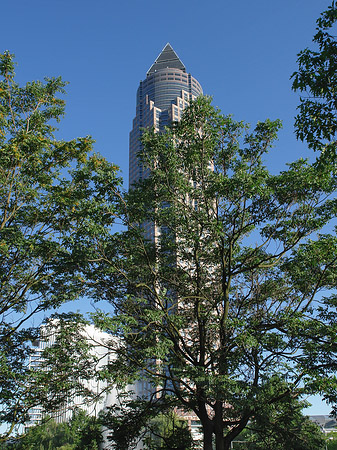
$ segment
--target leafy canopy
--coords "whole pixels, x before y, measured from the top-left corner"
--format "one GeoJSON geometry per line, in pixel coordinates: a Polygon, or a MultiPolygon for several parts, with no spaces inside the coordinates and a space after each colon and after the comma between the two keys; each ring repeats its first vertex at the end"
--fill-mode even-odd
{"type": "MultiPolygon", "coordinates": [[[[253,417],[262,412],[266,404],[278,406],[284,396],[320,393],[333,400],[336,390],[336,323],[335,300],[337,243],[335,235],[322,230],[336,216],[336,178],[327,170],[320,171],[302,159],[289,164],[288,169],[276,175],[269,173],[262,160],[275,141],[281,122],[268,120],[257,124],[254,130],[213,108],[209,98],[200,97],[187,108],[182,119],[163,134],[144,130],[140,160],[149,176],[131,188],[120,206],[128,230],[113,236],[102,246],[96,247],[97,255],[88,278],[94,274],[95,285],[92,294],[98,299],[105,299],[113,305],[113,317],[98,313],[97,322],[112,334],[121,337],[121,341],[110,349],[119,356],[108,368],[115,381],[138,380],[149,389],[144,391],[145,403],[169,403],[194,413],[202,424],[205,450],[211,449],[213,436],[218,450],[228,449],[232,440],[239,435],[253,417]],[[270,387],[274,376],[282,382],[279,391],[270,387]]],[[[141,411],[137,406],[132,424],[138,423],[135,418],[141,411]]]]}
{"type": "Polygon", "coordinates": [[[297,137],[308,144],[309,148],[319,152],[321,162],[329,164],[336,162],[336,151],[337,121],[336,117],[337,95],[336,87],[337,81],[337,51],[336,30],[337,10],[335,0],[329,8],[321,14],[317,21],[316,33],[313,38],[317,50],[305,49],[298,54],[298,71],[294,72],[292,76],[293,82],[292,89],[301,93],[300,103],[295,122],[295,128],[297,137]]]}
{"type": "Polygon", "coordinates": [[[76,410],[69,422],[58,423],[51,419],[46,417],[41,424],[29,428],[26,434],[18,437],[5,445],[5,449],[12,450],[99,450],[99,445],[102,441],[102,434],[99,422],[95,417],[91,417],[81,410],[76,410]]]}
{"type": "Polygon", "coordinates": [[[117,168],[98,155],[92,152],[93,140],[89,137],[63,141],[55,138],[55,124],[60,121],[65,109],[63,97],[65,84],[60,78],[46,78],[44,82],[34,81],[20,87],[15,80],[13,55],[7,52],[0,55],[0,373],[0,423],[10,423],[9,434],[14,426],[25,421],[27,410],[36,401],[32,397],[32,372],[28,366],[31,341],[38,337],[39,331],[28,326],[36,316],[35,324],[41,322],[41,317],[65,302],[77,298],[84,293],[84,282],[80,275],[81,271],[92,257],[91,250],[93,240],[104,237],[114,220],[115,201],[114,193],[119,183],[116,173],[117,168]]]}

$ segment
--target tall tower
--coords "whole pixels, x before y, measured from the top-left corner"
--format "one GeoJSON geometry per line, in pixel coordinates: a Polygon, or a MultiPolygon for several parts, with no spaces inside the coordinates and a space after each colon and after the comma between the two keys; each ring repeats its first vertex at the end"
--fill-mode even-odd
{"type": "MultiPolygon", "coordinates": [[[[129,187],[146,176],[137,156],[141,148],[141,140],[142,128],[154,128],[156,132],[161,132],[168,125],[174,121],[179,121],[184,110],[191,101],[203,93],[201,85],[191,74],[187,73],[184,65],[168,42],[148,71],[144,80],[140,82],[137,93],[136,116],[133,121],[133,127],[130,133],[129,160],[129,187]]],[[[146,398],[154,392],[154,386],[143,379],[135,383],[133,387],[135,395],[146,398]]],[[[145,237],[155,243],[161,231],[159,227],[153,223],[142,223],[145,237]]],[[[197,417],[185,415],[190,424],[196,422],[197,417]]],[[[139,443],[136,450],[143,449],[143,444],[139,443]]],[[[192,429],[193,435],[197,433],[192,429]]]]}
{"type": "Polygon", "coordinates": [[[129,165],[129,185],[131,186],[143,177],[143,173],[142,168],[138,161],[137,155],[141,147],[140,136],[141,138],[141,128],[150,128],[154,127],[156,131],[160,131],[171,122],[180,120],[182,112],[187,105],[189,101],[202,94],[202,88],[198,81],[188,73],[186,73],[186,68],[168,42],[148,71],[145,80],[141,81],[137,93],[136,117],[133,121],[133,126],[130,136],[129,165]]]}
{"type": "MultiPolygon", "coordinates": [[[[185,67],[169,43],[168,42],[148,71],[145,80],[141,81],[137,91],[137,95],[136,116],[133,121],[133,127],[130,133],[129,162],[129,187],[146,176],[140,163],[137,156],[141,148],[141,128],[153,128],[158,132],[163,131],[165,126],[169,125],[173,121],[179,121],[183,111],[190,101],[203,93],[202,88],[198,81],[187,72],[185,67]]],[[[142,380],[135,384],[135,394],[145,397],[153,392],[153,387],[146,382],[146,380],[142,380]]],[[[158,227],[152,223],[144,223],[143,228],[146,238],[155,241],[160,232],[158,227]]]]}

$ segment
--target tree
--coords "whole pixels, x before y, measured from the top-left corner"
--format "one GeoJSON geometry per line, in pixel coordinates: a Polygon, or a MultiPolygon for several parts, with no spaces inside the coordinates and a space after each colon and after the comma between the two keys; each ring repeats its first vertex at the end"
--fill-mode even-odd
{"type": "Polygon", "coordinates": [[[37,353],[32,352],[27,383],[29,387],[27,391],[26,400],[28,404],[38,406],[44,415],[59,416],[64,417],[64,412],[73,410],[75,404],[83,404],[90,405],[97,404],[101,394],[95,387],[89,388],[97,377],[96,368],[99,358],[92,349],[96,342],[87,335],[85,328],[86,322],[80,313],[65,313],[52,315],[40,328],[40,343],[37,353]],[[37,359],[37,363],[33,362],[37,359]]]}
{"type": "Polygon", "coordinates": [[[169,399],[165,402],[155,400],[151,401],[139,398],[127,398],[127,394],[124,394],[118,405],[112,405],[106,408],[101,414],[100,421],[104,427],[108,431],[107,438],[111,444],[111,448],[117,450],[128,450],[135,447],[139,441],[142,441],[142,447],[147,450],[191,450],[196,448],[186,420],[180,417],[173,407],[173,398],[169,399]]]}
{"type": "MultiPolygon", "coordinates": [[[[196,414],[202,426],[204,438],[204,450],[211,450],[214,436],[217,450],[229,449],[232,441],[246,428],[248,423],[268,405],[278,406],[289,395],[320,393],[330,395],[336,392],[336,295],[332,292],[336,285],[337,238],[323,229],[336,214],[336,178],[327,170],[319,171],[302,159],[289,164],[288,169],[277,175],[271,175],[263,164],[263,158],[275,139],[280,121],[258,123],[253,133],[245,125],[221,114],[211,106],[209,99],[202,97],[191,104],[180,121],[162,135],[145,130],[140,160],[150,174],[121,199],[127,230],[115,235],[98,247],[95,262],[85,277],[93,285],[93,296],[110,302],[114,309],[113,316],[98,312],[96,322],[107,331],[121,338],[117,346],[110,345],[118,356],[105,373],[113,374],[114,380],[143,379],[152,386],[152,394],[142,400],[148,403],[176,402],[178,406],[196,414]],[[282,383],[280,390],[271,389],[271,380],[275,375],[282,383]]],[[[137,423],[137,409],[132,424],[137,423]]]]}
{"type": "MultiPolygon", "coordinates": [[[[324,434],[318,425],[312,422],[308,417],[303,415],[301,411],[308,403],[300,400],[290,394],[282,398],[282,400],[276,404],[267,404],[262,411],[258,411],[249,423],[246,430],[238,438],[239,441],[245,441],[244,446],[251,450],[285,450],[290,448],[293,450],[323,450],[325,446],[324,434]]],[[[282,392],[284,389],[284,384],[275,377],[270,384],[270,388],[282,392]]]]}
{"type": "Polygon", "coordinates": [[[175,411],[171,411],[157,416],[148,424],[149,432],[144,440],[145,445],[148,450],[191,450],[195,447],[193,443],[192,437],[186,421],[179,417],[175,411]]]}
{"type": "Polygon", "coordinates": [[[16,425],[25,421],[28,408],[36,402],[32,397],[33,373],[27,364],[31,349],[30,342],[38,337],[38,328],[31,327],[33,316],[40,323],[42,314],[46,315],[64,302],[77,298],[84,293],[80,272],[91,256],[91,242],[101,236],[114,223],[113,193],[119,183],[115,167],[98,155],[92,153],[93,140],[89,137],[68,141],[57,140],[54,135],[56,129],[53,123],[59,122],[64,113],[65,101],[58,96],[64,93],[65,83],[59,78],[46,78],[45,82],[35,81],[20,87],[15,81],[13,57],[8,51],[0,56],[0,315],[0,406],[0,423],[10,423],[8,435],[16,425]]]}
{"type": "Polygon", "coordinates": [[[303,93],[300,100],[299,111],[295,121],[295,127],[297,138],[307,142],[310,149],[321,152],[320,161],[329,164],[336,162],[337,122],[336,116],[337,108],[337,49],[336,32],[332,34],[337,18],[337,11],[335,1],[333,1],[330,7],[322,13],[317,22],[316,34],[312,38],[319,50],[311,50],[307,48],[298,54],[298,70],[292,76],[293,82],[292,86],[293,90],[303,93]]]}
{"type": "Polygon", "coordinates": [[[91,417],[81,410],[76,410],[69,422],[57,423],[48,417],[40,424],[33,427],[29,428],[27,433],[17,438],[12,444],[8,444],[5,448],[16,450],[99,450],[99,445],[102,441],[102,435],[99,423],[95,417],[91,417]]]}

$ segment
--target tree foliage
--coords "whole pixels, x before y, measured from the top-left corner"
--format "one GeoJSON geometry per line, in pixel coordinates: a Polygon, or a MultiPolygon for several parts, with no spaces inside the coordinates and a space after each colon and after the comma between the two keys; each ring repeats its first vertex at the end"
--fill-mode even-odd
{"type": "Polygon", "coordinates": [[[148,425],[148,432],[144,440],[145,448],[148,450],[193,450],[195,447],[187,421],[179,417],[175,411],[172,410],[164,414],[157,415],[148,425]]]}
{"type": "Polygon", "coordinates": [[[30,406],[26,401],[31,396],[29,379],[31,372],[27,365],[30,349],[30,341],[38,337],[38,331],[30,327],[33,317],[40,317],[52,309],[83,294],[83,281],[80,276],[80,272],[91,257],[91,242],[105,234],[114,220],[112,194],[119,182],[116,176],[116,168],[98,155],[92,153],[93,140],[89,137],[74,139],[70,141],[57,140],[55,136],[55,126],[64,113],[65,103],[62,97],[66,83],[59,78],[47,78],[44,82],[34,81],[20,87],[15,80],[13,57],[8,51],[0,56],[0,290],[0,422],[10,423],[9,433],[16,424],[25,420],[26,413],[30,406]]]}
{"type": "Polygon", "coordinates": [[[88,338],[85,328],[86,322],[79,313],[63,313],[51,317],[40,327],[39,346],[36,354],[32,351],[27,383],[29,387],[27,398],[28,404],[35,405],[42,409],[44,415],[59,416],[59,411],[72,410],[75,404],[83,404],[90,405],[98,403],[101,392],[91,391],[89,381],[97,380],[96,368],[98,361],[98,356],[91,350],[95,344],[93,339],[88,338]],[[34,364],[36,357],[38,362],[34,364]]]}
{"type": "Polygon", "coordinates": [[[97,257],[87,278],[94,277],[96,298],[108,300],[114,307],[114,317],[98,314],[97,322],[112,334],[120,336],[122,340],[114,350],[119,358],[108,367],[115,379],[124,380],[126,373],[152,385],[145,400],[156,399],[164,404],[175,399],[179,406],[196,414],[203,427],[205,450],[211,449],[214,436],[217,450],[227,449],[252,419],[269,404],[277,406],[286,396],[304,393],[324,393],[332,399],[336,390],[336,322],[335,301],[337,243],[335,235],[324,232],[324,228],[336,214],[336,180],[328,170],[320,172],[302,159],[289,164],[288,169],[277,175],[270,175],[262,160],[274,142],[280,121],[258,123],[254,131],[213,109],[208,98],[199,98],[186,109],[183,118],[164,134],[145,131],[140,159],[150,175],[131,189],[121,204],[128,230],[113,237],[97,250],[97,257]],[[280,390],[271,389],[271,381],[275,375],[283,384],[280,390]]]}
{"type": "Polygon", "coordinates": [[[11,443],[7,443],[4,448],[14,450],[99,450],[99,445],[102,441],[102,435],[99,421],[94,417],[87,416],[83,410],[76,410],[69,422],[58,423],[49,418],[45,418],[42,423],[33,427],[29,428],[27,433],[18,437],[11,443]]]}
{"type": "Polygon", "coordinates": [[[330,163],[336,163],[337,121],[336,117],[337,107],[337,52],[336,29],[337,11],[335,1],[333,1],[330,7],[322,13],[317,22],[316,33],[312,39],[318,49],[312,50],[307,48],[298,54],[298,70],[292,76],[293,81],[292,89],[301,93],[301,97],[295,124],[296,134],[298,138],[308,143],[309,148],[321,153],[321,162],[330,163]]]}
{"type": "Polygon", "coordinates": [[[130,398],[126,392],[119,398],[119,403],[108,407],[101,413],[100,421],[107,431],[107,439],[110,443],[112,449],[119,450],[128,450],[136,447],[141,440],[144,450],[191,450],[195,448],[194,442],[186,420],[181,418],[174,409],[175,398],[167,398],[165,402],[156,399],[154,394],[151,402],[141,398],[130,398]]]}
{"type": "MultiPolygon", "coordinates": [[[[244,446],[251,450],[286,450],[290,448],[293,450],[323,450],[325,447],[325,439],[321,429],[306,416],[302,415],[302,409],[308,405],[306,401],[300,401],[289,392],[289,395],[285,396],[278,402],[264,405],[264,409],[258,412],[250,421],[246,429],[238,438],[239,441],[245,441],[244,446]]],[[[276,376],[271,380],[270,389],[280,392],[284,391],[284,384],[276,376]]]]}

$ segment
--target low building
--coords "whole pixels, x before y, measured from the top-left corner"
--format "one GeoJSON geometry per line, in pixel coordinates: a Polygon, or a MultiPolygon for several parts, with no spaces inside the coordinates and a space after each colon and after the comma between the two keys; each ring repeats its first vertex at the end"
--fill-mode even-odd
{"type": "Polygon", "coordinates": [[[309,419],[320,427],[324,433],[325,434],[326,434],[337,431],[337,423],[336,419],[331,417],[328,415],[311,415],[313,416],[309,416],[309,419]]]}
{"type": "MultiPolygon", "coordinates": [[[[112,405],[118,402],[118,393],[115,387],[107,385],[106,381],[94,379],[83,380],[83,386],[93,394],[93,399],[89,400],[80,395],[75,396],[65,403],[61,408],[49,415],[58,423],[68,421],[72,416],[74,409],[79,408],[86,412],[89,416],[97,416],[99,412],[112,405]]],[[[97,371],[108,365],[115,356],[109,349],[109,342],[113,337],[92,325],[85,325],[81,333],[91,346],[90,352],[95,358],[97,371]]],[[[43,364],[43,352],[47,347],[51,347],[56,341],[55,323],[52,328],[45,324],[41,331],[41,338],[32,343],[34,350],[30,358],[29,364],[31,368],[37,368],[43,364]]],[[[39,424],[46,415],[42,406],[35,406],[29,410],[29,416],[30,420],[26,423],[26,427],[39,424]]]]}

